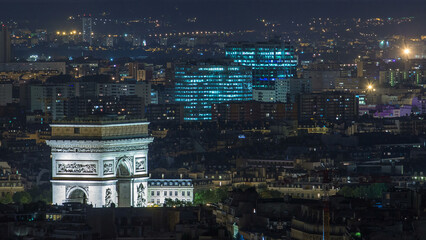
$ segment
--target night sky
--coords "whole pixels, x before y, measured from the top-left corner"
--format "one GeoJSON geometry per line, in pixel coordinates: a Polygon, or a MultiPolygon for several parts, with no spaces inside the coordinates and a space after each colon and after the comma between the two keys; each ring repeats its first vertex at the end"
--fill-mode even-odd
{"type": "Polygon", "coordinates": [[[426,10],[426,1],[422,0],[154,0],[66,0],[0,0],[1,4],[0,11],[0,20],[6,20],[10,18],[28,21],[36,25],[42,24],[54,28],[56,24],[68,16],[77,14],[90,12],[94,14],[98,14],[104,11],[110,13],[109,17],[118,18],[126,18],[150,16],[163,17],[173,21],[180,18],[191,17],[198,17],[203,26],[225,26],[232,24],[243,28],[259,17],[264,17],[270,20],[279,21],[283,23],[292,20],[300,21],[312,17],[389,17],[410,16],[423,17],[426,10]]]}

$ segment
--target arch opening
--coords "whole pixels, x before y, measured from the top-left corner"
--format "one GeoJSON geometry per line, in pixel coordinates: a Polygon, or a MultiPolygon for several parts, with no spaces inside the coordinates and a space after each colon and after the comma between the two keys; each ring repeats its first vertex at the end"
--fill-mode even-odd
{"type": "Polygon", "coordinates": [[[131,175],[130,167],[128,163],[126,161],[122,160],[118,163],[117,168],[117,177],[130,177],[131,175]]]}
{"type": "Polygon", "coordinates": [[[87,202],[87,196],[85,192],[81,189],[79,188],[78,188],[71,190],[72,191],[68,194],[67,201],[68,202],[85,203],[87,202]]]}

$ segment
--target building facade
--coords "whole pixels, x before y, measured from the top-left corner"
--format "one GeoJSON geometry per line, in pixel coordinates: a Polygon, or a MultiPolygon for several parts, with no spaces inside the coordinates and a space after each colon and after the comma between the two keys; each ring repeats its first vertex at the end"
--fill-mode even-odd
{"type": "Polygon", "coordinates": [[[223,122],[251,122],[270,121],[274,121],[297,120],[297,104],[273,103],[262,102],[254,101],[248,101],[244,102],[229,102],[212,105],[212,120],[223,122]]]}
{"type": "Polygon", "coordinates": [[[13,102],[13,98],[12,94],[13,84],[10,82],[0,82],[0,106],[5,106],[8,104],[13,102]]]}
{"type": "Polygon", "coordinates": [[[149,188],[148,197],[148,206],[156,205],[160,205],[165,203],[166,199],[177,200],[188,202],[192,202],[193,196],[193,185],[192,180],[188,179],[150,179],[148,182],[148,190],[149,188]]]}
{"type": "Polygon", "coordinates": [[[56,73],[56,75],[62,74],[66,74],[66,66],[65,62],[23,62],[1,63],[0,61],[0,72],[29,72],[33,74],[38,71],[52,72],[56,73]]]}
{"type": "Polygon", "coordinates": [[[287,42],[283,42],[276,40],[272,40],[268,42],[248,43],[246,42],[230,44],[226,46],[226,56],[234,60],[234,62],[246,66],[251,67],[253,72],[253,89],[274,90],[275,82],[280,79],[291,78],[296,76],[296,71],[298,60],[293,47],[287,42]]]}
{"type": "Polygon", "coordinates": [[[0,198],[6,197],[8,194],[12,200],[13,193],[14,195],[16,192],[20,192],[25,190],[24,185],[21,180],[21,175],[16,172],[16,169],[14,172],[13,170],[7,162],[0,162],[0,198]]]}
{"type": "Polygon", "coordinates": [[[175,102],[184,104],[184,121],[200,121],[211,120],[211,105],[217,103],[232,101],[247,101],[252,99],[252,74],[250,68],[233,64],[223,63],[219,64],[201,63],[193,64],[188,63],[176,65],[175,72],[175,102]]]}
{"type": "Polygon", "coordinates": [[[304,94],[300,95],[299,102],[299,122],[334,122],[351,121],[355,120],[358,116],[358,99],[354,93],[342,92],[324,92],[318,93],[304,94]]]}
{"type": "Polygon", "coordinates": [[[2,25],[1,27],[0,36],[0,63],[6,63],[10,62],[12,57],[11,54],[11,45],[10,34],[8,29],[6,25],[2,25]]]}
{"type": "Polygon", "coordinates": [[[304,79],[290,78],[288,79],[280,79],[276,81],[275,92],[275,98],[277,102],[290,103],[295,103],[297,100],[298,95],[301,94],[311,93],[311,84],[310,79],[304,79]]]}
{"type": "Polygon", "coordinates": [[[39,110],[46,113],[51,113],[53,120],[57,120],[65,117],[66,110],[65,107],[65,101],[70,98],[75,97],[76,93],[74,86],[67,84],[62,83],[58,84],[48,84],[30,85],[30,108],[31,112],[39,110]]]}
{"type": "Polygon", "coordinates": [[[92,32],[93,34],[92,27],[92,19],[89,15],[89,17],[84,16],[82,19],[82,32],[83,42],[85,42],[89,44],[90,45],[92,45],[92,32]]]}
{"type": "Polygon", "coordinates": [[[150,104],[146,109],[146,117],[149,121],[158,123],[159,122],[166,123],[164,122],[168,122],[179,123],[180,124],[184,122],[184,106],[181,104],[150,104]]]}
{"type": "Polygon", "coordinates": [[[151,91],[149,83],[131,81],[119,82],[121,83],[109,82],[81,81],[68,81],[57,83],[53,82],[42,84],[29,85],[30,93],[30,105],[29,109],[31,112],[39,110],[51,114],[54,120],[59,120],[67,116],[77,116],[94,114],[98,113],[104,113],[124,115],[136,115],[143,116],[144,112],[144,106],[151,102],[151,91]]]}

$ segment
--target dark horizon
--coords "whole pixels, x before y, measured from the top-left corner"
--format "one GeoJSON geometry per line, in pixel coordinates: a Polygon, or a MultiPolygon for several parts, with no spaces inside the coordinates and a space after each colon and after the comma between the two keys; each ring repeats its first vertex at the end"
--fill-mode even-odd
{"type": "Polygon", "coordinates": [[[403,1],[393,0],[389,1],[379,0],[372,1],[362,0],[353,1],[345,0],[326,0],[322,1],[316,0],[224,0],[166,0],[152,1],[144,0],[140,1],[134,0],[72,0],[40,0],[36,1],[22,0],[0,0],[3,4],[0,10],[0,21],[14,20],[19,22],[21,27],[33,29],[37,27],[54,31],[68,26],[67,17],[90,12],[94,16],[99,16],[103,13],[107,13],[107,18],[125,20],[125,19],[151,17],[172,23],[174,29],[178,31],[197,30],[240,30],[255,29],[259,24],[256,19],[265,18],[269,21],[280,23],[282,27],[290,30],[292,21],[303,23],[313,17],[351,18],[390,17],[414,17],[420,19],[414,28],[412,27],[408,34],[424,31],[421,23],[425,21],[426,1],[414,0],[403,1]],[[188,29],[185,19],[197,17],[197,22],[188,29]]]}
{"type": "Polygon", "coordinates": [[[63,20],[66,16],[90,12],[97,14],[105,11],[109,13],[111,17],[120,18],[126,18],[161,15],[172,17],[197,15],[209,18],[216,18],[225,17],[229,19],[236,18],[258,17],[258,15],[267,15],[271,18],[282,19],[300,19],[312,17],[394,17],[407,16],[423,17],[426,10],[426,1],[416,0],[392,0],[388,1],[382,0],[271,0],[180,0],[173,1],[169,0],[150,1],[146,0],[139,1],[133,0],[38,0],[0,0],[3,5],[0,10],[1,20],[7,18],[35,20],[43,21],[55,19],[63,20]]]}

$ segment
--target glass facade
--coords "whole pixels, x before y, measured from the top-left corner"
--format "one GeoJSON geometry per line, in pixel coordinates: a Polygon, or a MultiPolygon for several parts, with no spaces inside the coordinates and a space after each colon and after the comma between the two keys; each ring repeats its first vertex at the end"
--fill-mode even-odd
{"type": "Polygon", "coordinates": [[[199,63],[195,65],[187,64],[178,64],[175,68],[175,102],[184,104],[184,121],[198,121],[211,120],[211,108],[212,104],[233,101],[247,101],[252,99],[252,70],[248,67],[242,66],[238,66],[234,64],[217,64],[199,63]]]}
{"type": "Polygon", "coordinates": [[[297,56],[295,55],[294,48],[287,42],[284,43],[279,41],[274,40],[269,42],[251,43],[239,43],[231,44],[226,46],[226,56],[234,60],[233,61],[242,65],[251,67],[253,72],[253,88],[258,89],[264,89],[273,90],[275,85],[275,81],[279,79],[292,78],[296,76],[296,70],[298,62],[297,56]]]}

